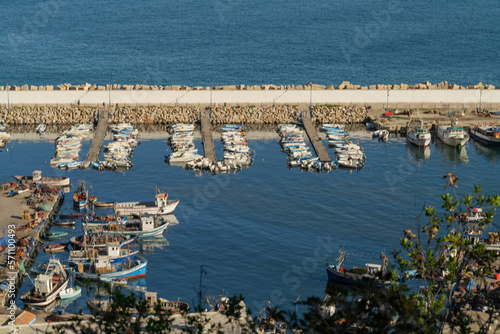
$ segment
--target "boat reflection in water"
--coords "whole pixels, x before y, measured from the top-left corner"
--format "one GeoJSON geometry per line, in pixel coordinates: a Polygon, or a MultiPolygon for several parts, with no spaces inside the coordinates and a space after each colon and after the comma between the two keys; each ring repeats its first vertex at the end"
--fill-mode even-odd
{"type": "Polygon", "coordinates": [[[497,147],[487,146],[483,144],[476,141],[474,141],[475,152],[481,155],[485,155],[488,160],[496,162],[500,160],[500,147],[497,147]]]}
{"type": "Polygon", "coordinates": [[[431,152],[430,146],[423,147],[419,147],[412,145],[409,143],[407,143],[406,146],[409,153],[410,160],[414,160],[415,162],[419,162],[430,158],[431,152]]]}
{"type": "Polygon", "coordinates": [[[163,249],[169,246],[169,243],[163,235],[152,237],[140,239],[139,242],[140,247],[143,254],[154,251],[157,249],[163,249]]]}
{"type": "Polygon", "coordinates": [[[440,140],[436,141],[436,149],[441,151],[446,158],[448,160],[454,162],[461,162],[465,163],[469,161],[467,151],[465,146],[459,147],[453,147],[443,144],[440,140]]]}

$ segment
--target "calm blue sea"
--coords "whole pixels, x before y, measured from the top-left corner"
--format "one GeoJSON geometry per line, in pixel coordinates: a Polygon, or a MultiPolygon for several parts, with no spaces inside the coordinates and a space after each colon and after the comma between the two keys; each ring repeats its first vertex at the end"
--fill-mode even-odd
{"type": "MultiPolygon", "coordinates": [[[[205,295],[217,296],[224,291],[230,295],[243,294],[249,307],[256,313],[269,301],[286,309],[294,308],[292,303],[301,291],[304,296],[322,296],[327,282],[325,262],[335,260],[342,245],[349,255],[346,265],[362,266],[367,262],[378,262],[381,251],[389,252],[397,247],[404,230],[410,228],[416,214],[425,204],[440,208],[440,196],[443,192],[445,173],[452,172],[460,178],[458,190],[460,194],[473,191],[473,185],[483,185],[486,193],[498,193],[500,186],[498,174],[500,152],[470,141],[461,153],[433,142],[427,154],[407,146],[404,138],[391,137],[386,144],[372,139],[370,133],[362,129],[351,131],[351,137],[365,148],[368,161],[361,171],[336,170],[329,173],[303,172],[299,169],[287,169],[285,156],[274,138],[265,140],[248,140],[250,147],[256,150],[254,165],[235,174],[201,175],[167,164],[162,160],[167,148],[166,132],[156,132],[157,139],[145,140],[136,148],[132,161],[135,167],[125,172],[86,170],[62,171],[49,167],[48,162],[53,154],[54,142],[15,139],[9,146],[9,151],[0,152],[0,184],[10,180],[13,174],[30,175],[34,169],[41,169],[44,175],[68,175],[73,185],[82,178],[100,201],[153,200],[156,186],[181,202],[174,213],[180,224],[169,228],[159,249],[144,245],[144,253],[149,262],[145,284],[149,291],[157,291],[162,298],[187,300],[192,305],[197,303],[195,289],[199,287],[200,265],[206,272],[202,281],[205,295]]],[[[81,307],[85,310],[85,296],[66,309],[75,312],[81,307]]],[[[72,211],[71,192],[67,196],[62,212],[72,211]]],[[[48,261],[48,255],[41,251],[36,263],[48,261]]],[[[81,151],[84,157],[90,145],[87,141],[81,151]]],[[[217,155],[222,153],[220,143],[216,140],[217,155]]],[[[32,285],[28,282],[22,287],[21,294],[32,285]]],[[[72,234],[80,233],[78,224],[72,234]]],[[[202,151],[201,140],[195,144],[202,151]]],[[[63,260],[68,253],[58,253],[63,260]]]]}
{"type": "Polygon", "coordinates": [[[3,3],[0,24],[0,85],[25,83],[38,85],[70,83],[171,84],[196,85],[247,84],[303,84],[309,82],[328,84],[348,80],[357,84],[438,82],[443,81],[465,85],[481,82],[500,85],[500,27],[498,23],[500,4],[497,0],[471,1],[431,1],[373,0],[300,1],[296,0],[247,1],[240,0],[178,1],[153,0],[147,1],[126,0],[116,1],[22,0],[3,3]]]}

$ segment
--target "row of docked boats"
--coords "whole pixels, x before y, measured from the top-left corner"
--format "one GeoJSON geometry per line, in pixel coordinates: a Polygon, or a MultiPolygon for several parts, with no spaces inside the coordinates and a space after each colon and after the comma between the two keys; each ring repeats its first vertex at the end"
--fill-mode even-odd
{"type": "Polygon", "coordinates": [[[203,161],[203,156],[198,154],[198,149],[196,149],[194,142],[194,124],[173,124],[169,127],[168,131],[170,135],[167,141],[172,151],[170,154],[165,155],[165,162],[172,164],[178,164],[183,166],[192,162],[199,162],[203,161]]]}
{"type": "Polygon", "coordinates": [[[140,144],[138,130],[131,125],[122,123],[114,126],[111,130],[113,141],[104,146],[104,162],[95,162],[91,163],[92,167],[102,171],[104,169],[114,170],[119,169],[127,169],[133,167],[131,160],[134,152],[134,148],[140,144]]]}
{"type": "MultiPolygon", "coordinates": [[[[449,120],[440,122],[437,128],[437,138],[446,145],[460,149],[469,141],[470,137],[486,145],[493,146],[500,146],[500,127],[490,124],[483,123],[482,125],[471,127],[468,132],[458,124],[458,119],[450,118],[449,120]]],[[[426,148],[431,143],[431,133],[424,125],[421,119],[417,121],[410,119],[407,128],[407,140],[412,144],[418,147],[426,148]]]]}
{"type": "Polygon", "coordinates": [[[319,130],[326,132],[329,147],[334,148],[336,157],[336,165],[339,167],[353,169],[359,169],[363,167],[366,159],[366,156],[359,144],[354,143],[349,140],[349,135],[346,130],[344,125],[340,124],[323,124],[319,130]]]}
{"type": "Polygon", "coordinates": [[[221,140],[224,147],[224,151],[222,164],[219,166],[216,165],[210,169],[213,172],[224,172],[234,170],[239,170],[250,165],[254,162],[252,157],[253,153],[249,147],[246,139],[243,125],[239,124],[226,124],[221,130],[221,140]],[[215,167],[219,167],[220,171],[215,170],[215,167]]]}
{"type": "Polygon", "coordinates": [[[6,146],[12,139],[12,136],[7,132],[7,128],[2,124],[0,124],[0,148],[2,148],[6,146]]]}
{"type": "Polygon", "coordinates": [[[71,127],[70,129],[59,134],[55,141],[55,153],[50,162],[50,166],[62,169],[74,169],[79,168],[82,162],[78,161],[80,149],[82,145],[82,141],[90,136],[90,130],[93,128],[91,124],[78,124],[71,127]]]}
{"type": "Polygon", "coordinates": [[[277,130],[280,137],[278,142],[281,147],[283,152],[287,153],[288,157],[287,159],[287,163],[289,167],[297,167],[303,164],[315,163],[318,159],[313,157],[313,155],[310,149],[306,143],[304,137],[304,131],[300,129],[297,125],[293,124],[286,124],[284,125],[279,125],[277,130]]]}

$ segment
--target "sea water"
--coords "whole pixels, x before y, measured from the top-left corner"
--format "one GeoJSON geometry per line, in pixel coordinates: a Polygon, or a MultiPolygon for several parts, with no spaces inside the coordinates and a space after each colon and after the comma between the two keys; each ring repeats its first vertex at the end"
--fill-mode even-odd
{"type": "MultiPolygon", "coordinates": [[[[365,129],[350,130],[351,138],[365,149],[367,158],[365,166],[360,171],[339,169],[326,173],[308,172],[287,168],[285,153],[281,152],[274,127],[248,133],[248,144],[255,152],[253,165],[234,174],[202,174],[166,164],[163,160],[168,148],[165,130],[142,134],[142,144],[135,148],[132,160],[134,167],[122,172],[87,170],[58,170],[48,165],[55,143],[33,134],[15,134],[16,139],[0,155],[0,183],[10,181],[12,175],[30,175],[34,169],[41,169],[45,176],[65,175],[70,177],[73,187],[82,179],[99,201],[152,201],[157,188],[168,193],[170,199],[179,199],[180,203],[174,213],[180,224],[168,228],[163,241],[141,247],[148,264],[146,279],[139,283],[162,298],[183,300],[195,306],[198,301],[196,294],[200,284],[200,269],[203,265],[201,283],[204,296],[232,295],[243,294],[248,307],[257,312],[269,302],[287,309],[294,309],[292,303],[302,291],[302,296],[323,296],[327,280],[325,263],[334,261],[342,247],[348,254],[346,266],[364,266],[365,262],[380,263],[379,255],[383,251],[387,254],[398,247],[404,230],[414,228],[415,218],[425,205],[441,208],[440,194],[453,191],[449,188],[444,189],[446,173],[452,173],[459,176],[457,194],[473,193],[475,185],[483,185],[483,191],[488,194],[498,193],[500,186],[498,174],[500,151],[470,141],[460,153],[433,140],[426,153],[407,144],[404,138],[392,137],[385,143],[373,139],[365,129]]],[[[86,290],[84,296],[68,307],[67,311],[76,312],[81,308],[86,312],[86,290]]],[[[72,189],[67,195],[61,212],[72,212],[72,189]]],[[[214,132],[217,156],[223,155],[220,140],[214,132]]],[[[41,251],[35,265],[48,261],[49,255],[41,251]]],[[[75,230],[69,230],[71,236],[82,232],[79,221],[75,230]]],[[[90,144],[85,141],[80,156],[85,156],[90,144]]],[[[32,286],[29,280],[21,288],[21,294],[32,286]]],[[[202,140],[195,139],[196,146],[202,154],[202,140]]],[[[67,259],[68,252],[56,254],[61,259],[67,259]]],[[[333,149],[328,149],[330,156],[334,158],[333,149]]],[[[68,230],[54,227],[51,231],[68,230]]],[[[101,210],[102,215],[112,211],[101,210]]]]}
{"type": "Polygon", "coordinates": [[[432,82],[446,81],[462,85],[488,83],[498,86],[500,74],[500,28],[498,24],[500,5],[497,0],[486,0],[479,2],[381,0],[368,1],[356,0],[320,1],[278,0],[264,1],[218,0],[201,1],[129,0],[115,1],[24,0],[2,4],[0,45],[0,85],[55,85],[68,82],[77,85],[87,82],[103,85],[110,83],[133,84],[206,86],[232,84],[305,84],[309,82],[339,85],[344,79],[360,85],[432,82]]]}

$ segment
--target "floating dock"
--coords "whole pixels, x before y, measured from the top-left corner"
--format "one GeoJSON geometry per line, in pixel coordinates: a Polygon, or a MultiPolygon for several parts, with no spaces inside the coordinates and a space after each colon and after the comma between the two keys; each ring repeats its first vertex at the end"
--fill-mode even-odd
{"type": "Polygon", "coordinates": [[[304,112],[302,116],[302,120],[305,130],[314,149],[320,161],[324,163],[328,163],[332,161],[328,154],[315,128],[312,123],[311,119],[309,116],[309,112],[304,112]]]}
{"type": "Polygon", "coordinates": [[[202,113],[200,121],[201,127],[201,131],[203,143],[205,159],[206,158],[210,159],[210,161],[215,162],[216,160],[216,156],[214,146],[209,115],[202,113]]]}
{"type": "Polygon", "coordinates": [[[82,168],[89,168],[92,161],[97,161],[99,156],[102,145],[106,134],[108,119],[108,109],[101,108],[98,112],[99,113],[98,122],[92,142],[86,158],[82,165],[82,168]]]}

